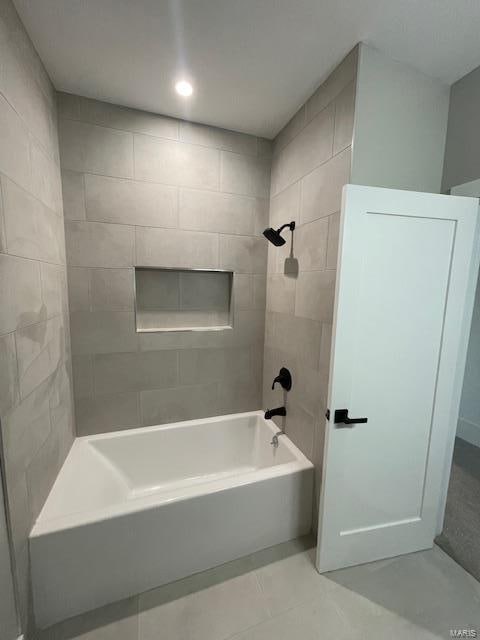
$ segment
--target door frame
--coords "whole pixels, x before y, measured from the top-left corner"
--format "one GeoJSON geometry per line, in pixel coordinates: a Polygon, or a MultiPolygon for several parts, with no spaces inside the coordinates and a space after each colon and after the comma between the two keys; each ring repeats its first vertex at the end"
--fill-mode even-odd
{"type": "MultiPolygon", "coordinates": [[[[434,527],[442,527],[444,515],[445,470],[450,470],[461,395],[475,293],[480,261],[480,219],[476,218],[472,242],[469,245],[469,263],[464,266],[463,295],[458,301],[463,307],[458,315],[459,322],[455,321],[456,330],[455,334],[456,351],[452,351],[452,344],[444,354],[441,360],[450,358],[452,368],[449,373],[447,362],[442,365],[443,375],[443,384],[449,379],[451,392],[448,396],[448,402],[442,401],[444,414],[443,425],[443,444],[436,474],[437,490],[436,494],[437,510],[432,514],[434,527]]],[[[345,200],[349,189],[363,189],[358,185],[346,185],[342,190],[342,215],[340,223],[339,248],[337,260],[337,277],[335,295],[334,322],[333,335],[334,335],[338,309],[338,296],[342,272],[342,244],[344,232],[344,220],[345,200]]],[[[318,537],[323,529],[321,516],[325,495],[326,458],[328,451],[329,424],[327,420],[326,427],[321,494],[320,499],[318,537]]],[[[331,410],[331,389],[334,360],[333,356],[335,344],[333,337],[331,349],[328,402],[331,410]]],[[[439,198],[439,205],[441,208],[441,200],[449,195],[417,193],[418,197],[432,196],[439,198]]],[[[414,194],[410,191],[404,191],[399,200],[407,202],[414,194]]],[[[448,323],[451,328],[455,318],[450,310],[448,323]]],[[[317,546],[317,567],[320,571],[319,544],[317,546]]],[[[464,227],[463,235],[472,238],[464,227]]]]}
{"type": "MultiPolygon", "coordinates": [[[[455,384],[458,385],[458,400],[457,419],[454,425],[452,424],[447,445],[441,495],[441,503],[438,517],[436,534],[438,535],[442,532],[444,523],[447,498],[453,460],[453,455],[458,422],[458,414],[460,407],[460,403],[463,386],[467,353],[472,320],[473,309],[476,289],[479,277],[480,263],[480,229],[477,229],[477,238],[475,244],[475,254],[472,260],[472,267],[469,279],[469,298],[471,301],[470,309],[465,309],[462,328],[462,338],[463,352],[460,357],[463,362],[463,366],[460,371],[457,371],[455,384]]],[[[454,186],[450,190],[450,195],[472,197],[480,198],[480,178],[469,182],[454,186]]]]}

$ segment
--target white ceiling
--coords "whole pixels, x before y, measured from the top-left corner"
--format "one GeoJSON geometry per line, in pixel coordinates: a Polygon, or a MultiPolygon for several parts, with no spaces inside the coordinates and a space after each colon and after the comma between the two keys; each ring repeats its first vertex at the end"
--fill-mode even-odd
{"type": "Polygon", "coordinates": [[[17,9],[57,89],[121,104],[269,137],[274,136],[345,54],[360,40],[370,43],[395,58],[410,63],[428,74],[452,83],[480,64],[480,1],[471,0],[14,0],[17,9]],[[174,81],[181,76],[190,78],[195,88],[195,95],[186,101],[173,92],[174,81]]]}

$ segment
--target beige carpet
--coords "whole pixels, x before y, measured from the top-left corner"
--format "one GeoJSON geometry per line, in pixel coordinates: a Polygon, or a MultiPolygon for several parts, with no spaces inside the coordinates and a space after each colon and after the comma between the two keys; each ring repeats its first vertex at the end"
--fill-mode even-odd
{"type": "Polygon", "coordinates": [[[459,438],[456,439],[453,462],[448,494],[444,527],[442,534],[436,540],[437,544],[459,564],[480,581],[480,448],[474,446],[459,438]]]}

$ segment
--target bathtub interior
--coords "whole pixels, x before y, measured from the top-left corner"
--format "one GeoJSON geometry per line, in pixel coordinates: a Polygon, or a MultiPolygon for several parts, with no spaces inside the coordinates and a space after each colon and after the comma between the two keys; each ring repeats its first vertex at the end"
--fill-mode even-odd
{"type": "Polygon", "coordinates": [[[32,533],[50,523],[74,514],[98,514],[112,507],[128,504],[133,508],[148,504],[146,500],[173,500],[187,495],[188,491],[221,488],[221,482],[241,478],[245,480],[263,470],[280,472],[296,465],[307,466],[312,465],[286,437],[280,437],[278,448],[271,445],[272,436],[279,430],[273,423],[265,421],[261,412],[251,412],[246,414],[239,414],[78,438],[75,442],[60,472],[32,533]]]}
{"type": "Polygon", "coordinates": [[[269,435],[259,417],[250,415],[209,422],[198,424],[169,425],[135,434],[91,440],[90,445],[107,463],[119,471],[127,484],[132,497],[161,488],[171,483],[189,482],[220,475],[241,473],[289,462],[294,459],[287,447],[275,448],[270,445],[269,435]],[[133,449],[136,456],[130,455],[133,449]]]}

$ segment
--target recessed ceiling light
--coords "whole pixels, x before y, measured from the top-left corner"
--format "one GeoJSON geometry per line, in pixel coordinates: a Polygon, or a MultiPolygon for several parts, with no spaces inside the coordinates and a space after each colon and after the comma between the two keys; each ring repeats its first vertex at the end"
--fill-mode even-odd
{"type": "Polygon", "coordinates": [[[182,80],[180,81],[179,81],[175,84],[175,88],[178,94],[185,97],[191,96],[193,92],[193,87],[188,81],[182,80]]]}

